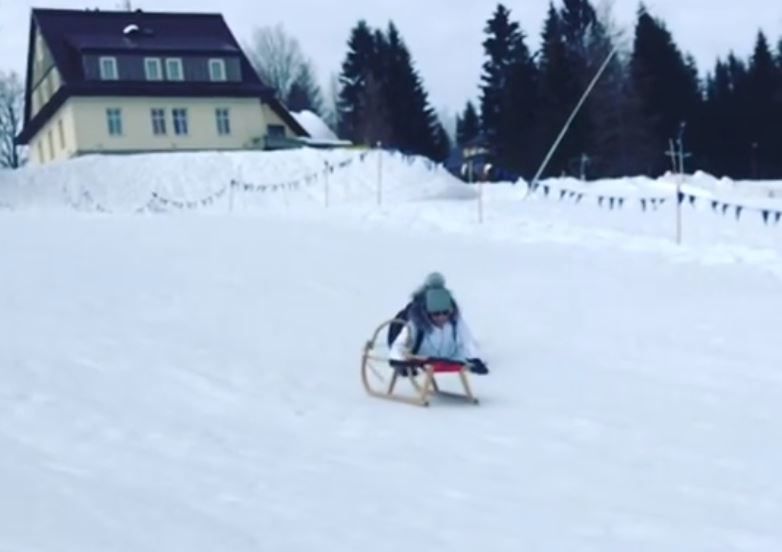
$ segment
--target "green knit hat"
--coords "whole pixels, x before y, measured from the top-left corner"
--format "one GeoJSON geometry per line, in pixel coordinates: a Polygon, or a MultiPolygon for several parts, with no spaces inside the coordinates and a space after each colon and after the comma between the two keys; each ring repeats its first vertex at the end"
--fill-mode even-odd
{"type": "Polygon", "coordinates": [[[427,313],[453,311],[453,303],[451,295],[447,289],[440,287],[435,287],[427,290],[425,296],[425,302],[427,313]]]}

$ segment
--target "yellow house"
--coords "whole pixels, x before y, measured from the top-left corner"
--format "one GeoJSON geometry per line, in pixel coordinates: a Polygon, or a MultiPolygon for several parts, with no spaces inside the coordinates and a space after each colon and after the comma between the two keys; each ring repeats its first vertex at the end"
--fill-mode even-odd
{"type": "Polygon", "coordinates": [[[41,164],[91,153],[128,153],[161,151],[224,150],[285,147],[298,137],[307,138],[307,132],[260,79],[220,14],[78,10],[32,9],[26,79],[24,126],[16,141],[28,145],[31,163],[41,164]]]}

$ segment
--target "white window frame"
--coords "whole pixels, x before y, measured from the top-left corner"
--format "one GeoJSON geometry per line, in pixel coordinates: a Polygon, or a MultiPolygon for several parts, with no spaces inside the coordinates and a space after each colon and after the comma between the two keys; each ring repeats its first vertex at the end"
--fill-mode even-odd
{"type": "Polygon", "coordinates": [[[144,71],[146,80],[151,81],[163,81],[163,70],[161,60],[160,58],[152,57],[144,57],[144,71]],[[153,66],[156,72],[156,76],[152,76],[150,70],[153,66]]]}
{"type": "Polygon", "coordinates": [[[99,71],[101,80],[118,80],[118,70],[116,57],[112,56],[101,56],[99,59],[99,71]]]}
{"type": "Polygon", "coordinates": [[[229,108],[216,108],[215,111],[217,134],[220,136],[230,136],[231,132],[230,116],[230,112],[229,108]]]}
{"type": "Polygon", "coordinates": [[[123,136],[124,132],[123,130],[122,113],[121,108],[106,108],[107,131],[109,136],[114,137],[123,136]]]}
{"type": "Polygon", "coordinates": [[[180,58],[165,58],[166,79],[172,81],[184,81],[184,73],[182,59],[180,58]],[[178,72],[178,78],[172,78],[172,74],[171,67],[176,67],[176,72],[178,72]]]}
{"type": "Polygon", "coordinates": [[[187,108],[173,108],[172,113],[173,131],[176,136],[189,136],[189,128],[187,108]],[[178,117],[181,113],[182,117],[178,117]]]}
{"type": "Polygon", "coordinates": [[[163,136],[167,135],[166,113],[164,108],[150,108],[150,117],[152,128],[152,132],[153,136],[163,136]]]}
{"type": "Polygon", "coordinates": [[[208,69],[210,81],[217,82],[222,82],[227,81],[227,76],[226,69],[225,60],[221,58],[210,58],[208,61],[208,69]]]}

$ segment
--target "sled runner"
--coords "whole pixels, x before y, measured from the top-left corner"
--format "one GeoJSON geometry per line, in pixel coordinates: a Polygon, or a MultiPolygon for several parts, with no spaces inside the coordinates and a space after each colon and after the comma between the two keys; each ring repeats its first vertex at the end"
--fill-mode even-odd
{"type": "Polygon", "coordinates": [[[406,361],[394,361],[389,358],[389,350],[383,335],[392,324],[405,324],[404,320],[392,319],[380,325],[375,331],[370,340],[366,342],[362,357],[361,375],[364,387],[370,396],[420,406],[429,406],[432,397],[450,398],[477,404],[478,400],[472,393],[468,378],[468,365],[446,359],[426,358],[416,358],[406,361]],[[458,393],[441,390],[436,378],[446,374],[456,375],[461,382],[464,392],[458,393]],[[400,379],[409,381],[413,389],[412,395],[399,394],[395,391],[400,379]]]}

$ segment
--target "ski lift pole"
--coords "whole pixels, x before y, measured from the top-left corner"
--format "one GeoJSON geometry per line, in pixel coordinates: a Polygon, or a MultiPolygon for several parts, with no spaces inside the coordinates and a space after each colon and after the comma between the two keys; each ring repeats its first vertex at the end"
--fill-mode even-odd
{"type": "Polygon", "coordinates": [[[382,206],[382,153],[383,155],[382,146],[382,142],[378,141],[377,143],[378,155],[378,175],[377,196],[377,200],[378,206],[382,206]]]}
{"type": "Polygon", "coordinates": [[[533,191],[537,188],[539,179],[546,168],[550,160],[582,106],[603,73],[618,50],[618,46],[616,44],[608,55],[582,96],[563,127],[554,143],[548,152],[545,158],[534,177],[529,188],[533,191]]]}

